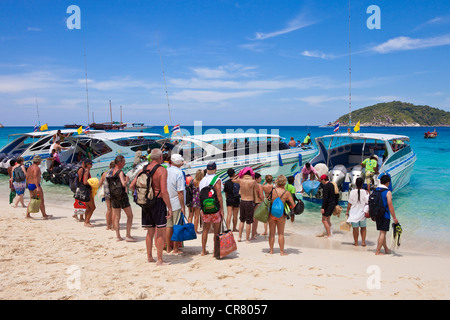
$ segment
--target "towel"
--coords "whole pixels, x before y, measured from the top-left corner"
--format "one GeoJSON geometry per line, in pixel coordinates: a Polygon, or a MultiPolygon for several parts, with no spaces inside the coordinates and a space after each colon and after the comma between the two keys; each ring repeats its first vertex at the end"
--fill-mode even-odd
{"type": "Polygon", "coordinates": [[[255,174],[251,167],[246,167],[242,169],[239,173],[239,178],[243,178],[244,174],[247,174],[245,173],[250,172],[251,175],[254,179],[255,175],[255,174]]]}
{"type": "Polygon", "coordinates": [[[91,178],[87,180],[87,181],[91,187],[92,191],[92,195],[94,198],[97,193],[99,186],[99,180],[96,178],[91,178]]]}

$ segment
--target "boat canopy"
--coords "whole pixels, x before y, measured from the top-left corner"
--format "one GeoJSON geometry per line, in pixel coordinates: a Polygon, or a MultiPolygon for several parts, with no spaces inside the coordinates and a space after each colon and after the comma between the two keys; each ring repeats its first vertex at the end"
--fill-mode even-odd
{"type": "Polygon", "coordinates": [[[356,140],[362,140],[366,139],[381,140],[385,141],[396,140],[404,140],[409,141],[409,137],[407,136],[401,135],[387,134],[365,133],[342,133],[340,134],[328,135],[320,137],[319,139],[324,138],[336,138],[334,137],[340,138],[340,137],[344,138],[348,138],[356,140]]]}

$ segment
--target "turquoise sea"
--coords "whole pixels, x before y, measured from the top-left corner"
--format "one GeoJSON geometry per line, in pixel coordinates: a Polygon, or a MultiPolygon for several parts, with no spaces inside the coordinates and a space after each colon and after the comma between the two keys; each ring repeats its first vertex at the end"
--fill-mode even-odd
{"type": "MultiPolygon", "coordinates": [[[[405,251],[444,254],[450,253],[450,198],[446,191],[450,188],[450,128],[437,128],[438,135],[437,139],[424,139],[423,134],[427,131],[432,131],[436,128],[417,127],[397,127],[393,128],[363,127],[360,132],[400,134],[409,136],[413,149],[418,156],[410,183],[394,195],[394,205],[398,219],[403,229],[401,249],[405,251]]],[[[312,138],[333,133],[333,128],[323,128],[315,126],[258,127],[254,126],[242,127],[228,126],[209,127],[205,126],[201,129],[182,126],[182,133],[191,134],[199,134],[199,130],[209,133],[225,133],[231,130],[235,132],[250,132],[254,130],[258,133],[263,132],[279,134],[287,140],[292,136],[297,140],[303,140],[307,133],[311,133],[312,138]]],[[[305,211],[302,215],[298,216],[293,224],[288,223],[287,231],[309,235],[321,230],[320,209],[318,205],[305,202],[305,211]]],[[[49,182],[44,184],[46,197],[60,205],[72,205],[72,196],[67,186],[56,186],[49,182]]],[[[6,127],[0,129],[0,147],[7,145],[9,134],[28,132],[33,131],[33,127],[6,127]]],[[[348,236],[339,231],[339,218],[332,218],[336,237],[343,237],[348,236]]],[[[368,223],[369,230],[368,243],[377,241],[374,233],[375,226],[368,223]]],[[[1,175],[0,180],[2,193],[8,192],[7,176],[1,175]]],[[[163,127],[152,127],[151,131],[164,135],[163,127]]],[[[50,127],[49,129],[63,129],[60,127],[50,127]]]]}

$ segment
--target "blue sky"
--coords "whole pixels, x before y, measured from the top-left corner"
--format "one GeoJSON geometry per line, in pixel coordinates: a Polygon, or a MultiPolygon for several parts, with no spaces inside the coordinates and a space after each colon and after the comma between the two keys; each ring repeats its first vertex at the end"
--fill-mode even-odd
{"type": "MultiPolygon", "coordinates": [[[[178,124],[192,126],[195,120],[202,120],[204,125],[322,125],[348,112],[349,74],[348,35],[348,0],[342,0],[257,0],[250,1],[230,0],[140,0],[117,1],[1,0],[0,6],[0,123],[7,125],[34,125],[38,121],[36,99],[38,104],[41,124],[58,125],[69,123],[88,124],[87,100],[90,121],[103,122],[110,120],[109,103],[111,99],[114,120],[119,120],[122,105],[124,122],[144,122],[148,125],[169,125],[168,103],[171,111],[172,125],[178,124]],[[73,15],[66,10],[71,4],[80,7],[80,29],[68,29],[67,20],[73,15]],[[89,100],[86,95],[85,66],[84,55],[86,51],[86,59],[89,100]]],[[[450,0],[422,1],[353,0],[351,5],[352,73],[352,110],[377,103],[395,100],[427,105],[450,111],[450,0]],[[370,4],[380,7],[380,29],[369,29],[366,24],[374,12],[366,13],[370,4]]]]}

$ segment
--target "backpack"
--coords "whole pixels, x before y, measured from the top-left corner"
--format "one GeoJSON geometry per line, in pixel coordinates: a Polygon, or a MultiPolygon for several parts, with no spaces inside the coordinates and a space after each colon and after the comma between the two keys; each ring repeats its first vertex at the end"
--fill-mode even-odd
{"type": "Polygon", "coordinates": [[[124,192],[124,189],[121,181],[119,175],[121,171],[122,170],[118,170],[115,175],[114,175],[110,177],[106,177],[108,184],[109,191],[111,198],[119,199],[123,196],[124,192]]]}
{"type": "Polygon", "coordinates": [[[200,191],[199,197],[201,208],[204,214],[213,214],[217,213],[220,209],[220,204],[217,198],[216,192],[214,190],[214,186],[217,180],[218,176],[215,176],[210,183],[210,184],[202,188],[200,191]]]}
{"type": "MultiPolygon", "coordinates": [[[[282,217],[285,211],[285,207],[281,199],[281,198],[284,194],[287,191],[285,190],[281,196],[281,197],[276,198],[272,203],[271,210],[270,212],[274,218],[278,219],[282,217]]],[[[277,192],[276,189],[275,192],[277,192]]]]}
{"type": "Polygon", "coordinates": [[[189,207],[192,205],[193,197],[193,187],[194,179],[192,179],[186,188],[186,206],[189,207]]]}
{"type": "MultiPolygon", "coordinates": [[[[79,176],[78,175],[78,170],[81,168],[79,167],[69,172],[69,186],[72,192],[75,193],[78,185],[79,176]]],[[[84,167],[83,169],[83,176],[84,174],[84,167]]]]}
{"type": "Polygon", "coordinates": [[[74,171],[69,172],[69,184],[70,190],[74,193],[75,193],[77,185],[78,177],[77,171],[76,170],[72,170],[74,171]]]}
{"type": "Polygon", "coordinates": [[[383,192],[388,191],[390,190],[386,189],[380,189],[382,190],[375,189],[369,197],[368,203],[369,207],[369,214],[373,221],[383,218],[386,211],[386,209],[383,202],[382,196],[383,192]]]}
{"type": "Polygon", "coordinates": [[[14,169],[13,174],[14,179],[12,179],[16,182],[22,182],[26,180],[26,176],[22,169],[22,166],[19,166],[14,169]]]}
{"type": "Polygon", "coordinates": [[[156,203],[156,199],[160,192],[155,196],[154,191],[152,185],[152,177],[155,171],[162,165],[156,164],[153,169],[149,172],[147,169],[148,165],[145,166],[142,171],[137,177],[136,184],[136,203],[143,208],[150,208],[156,203]]]}

